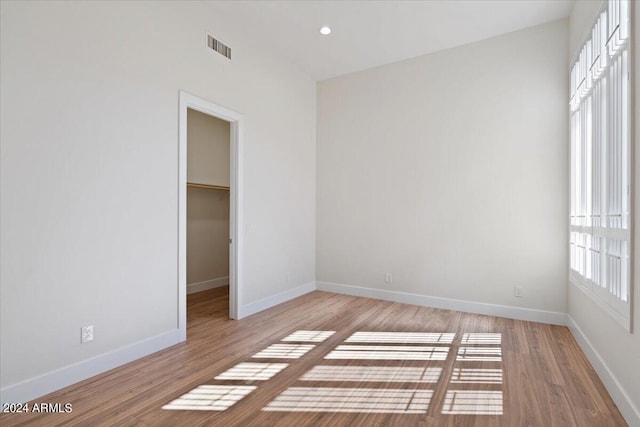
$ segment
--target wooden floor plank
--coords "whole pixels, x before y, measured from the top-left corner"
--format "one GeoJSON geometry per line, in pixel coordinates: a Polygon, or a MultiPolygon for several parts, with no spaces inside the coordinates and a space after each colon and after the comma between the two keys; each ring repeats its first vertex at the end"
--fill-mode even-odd
{"type": "Polygon", "coordinates": [[[66,414],[1,414],[0,422],[4,426],[122,425],[141,426],[306,426],[516,426],[626,426],[625,421],[567,328],[522,321],[456,312],[321,292],[314,292],[239,321],[228,320],[228,288],[219,288],[188,295],[188,342],[177,345],[38,399],[37,402],[72,403],[74,412],[66,414]],[[252,386],[256,388],[226,410],[208,411],[162,409],[165,405],[202,385],[215,386],[252,386]],[[268,380],[219,379],[215,377],[240,363],[287,363],[287,367],[268,380]],[[410,343],[411,335],[393,335],[402,342],[375,342],[376,332],[412,333],[421,332],[456,334],[452,343],[410,343]],[[300,358],[289,359],[251,357],[273,344],[310,344],[315,346],[300,358]],[[298,330],[336,331],[323,342],[291,343],[280,340],[298,330]],[[370,376],[356,379],[339,375],[413,375],[427,370],[441,373],[436,382],[392,378],[382,381],[370,376]],[[368,332],[373,342],[345,343],[355,332],[368,332]],[[437,354],[448,351],[443,360],[407,360],[437,354]],[[271,411],[285,398],[290,406],[285,410],[271,411]],[[345,346],[356,353],[331,353],[339,346],[345,346]],[[310,410],[324,400],[332,403],[321,410],[310,410]],[[470,335],[472,341],[463,341],[464,333],[497,335],[470,335]],[[304,376],[315,367],[320,367],[314,377],[304,376]],[[375,352],[362,352],[368,346],[375,346],[375,352]],[[412,407],[408,396],[416,397],[412,407]],[[499,342],[489,342],[499,336],[499,342]]]}

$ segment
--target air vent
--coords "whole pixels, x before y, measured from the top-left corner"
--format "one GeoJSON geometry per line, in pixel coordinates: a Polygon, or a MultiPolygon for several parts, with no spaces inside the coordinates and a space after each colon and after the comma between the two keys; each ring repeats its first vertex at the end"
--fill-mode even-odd
{"type": "Polygon", "coordinates": [[[210,35],[208,35],[208,47],[219,53],[229,59],[231,59],[231,48],[226,45],[213,37],[210,35]]]}

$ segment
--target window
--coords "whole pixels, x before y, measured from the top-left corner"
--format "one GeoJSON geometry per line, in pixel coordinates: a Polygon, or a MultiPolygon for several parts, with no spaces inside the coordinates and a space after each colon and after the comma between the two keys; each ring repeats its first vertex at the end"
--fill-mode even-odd
{"type": "Polygon", "coordinates": [[[629,0],[609,0],[598,18],[571,71],[571,190],[570,233],[570,281],[583,290],[620,323],[630,331],[630,173],[631,169],[630,142],[629,23],[629,0]]]}

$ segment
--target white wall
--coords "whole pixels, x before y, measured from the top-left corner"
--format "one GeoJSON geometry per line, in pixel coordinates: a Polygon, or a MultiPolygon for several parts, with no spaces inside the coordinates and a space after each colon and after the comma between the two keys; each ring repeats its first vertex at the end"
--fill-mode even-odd
{"type": "Polygon", "coordinates": [[[177,329],[178,93],[182,89],[245,115],[244,155],[245,235],[243,305],[315,280],[315,82],[253,38],[248,38],[230,27],[214,2],[33,2],[1,2],[1,118],[1,192],[0,385],[6,394],[15,384],[177,329]],[[208,30],[233,48],[232,62],[205,48],[208,30]],[[80,326],[95,325],[95,342],[80,345],[80,326]]]}
{"type": "Polygon", "coordinates": [[[566,308],[567,252],[567,192],[568,85],[566,76],[568,38],[567,21],[561,21],[318,83],[317,281],[564,313],[566,308]],[[525,298],[514,298],[513,286],[523,286],[525,298]],[[385,272],[393,273],[393,284],[384,283],[385,272]]]}
{"type": "MultiPolygon", "coordinates": [[[[640,148],[637,143],[638,130],[636,126],[635,165],[635,187],[634,198],[635,220],[633,269],[634,284],[633,303],[633,333],[629,333],[608,315],[600,309],[580,290],[569,284],[569,300],[568,313],[580,332],[590,342],[592,349],[583,346],[588,355],[590,350],[594,350],[599,356],[601,362],[610,372],[598,371],[630,425],[640,425],[640,278],[640,194],[640,175],[638,167],[640,163],[640,148]]],[[[576,51],[584,41],[584,37],[593,24],[595,15],[599,9],[600,2],[595,6],[589,2],[576,2],[571,16],[570,25],[571,39],[576,41],[576,51]]],[[[635,79],[636,89],[640,79],[640,40],[637,23],[640,22],[640,5],[636,4],[633,42],[635,59],[635,79]]],[[[640,123],[640,109],[635,103],[635,123],[640,123]]],[[[597,367],[600,363],[593,363],[597,367]]],[[[637,101],[637,89],[635,95],[637,101]]]]}

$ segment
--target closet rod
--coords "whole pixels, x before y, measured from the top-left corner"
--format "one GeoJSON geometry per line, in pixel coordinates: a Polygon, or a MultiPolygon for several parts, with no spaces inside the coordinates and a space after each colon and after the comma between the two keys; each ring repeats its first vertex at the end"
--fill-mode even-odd
{"type": "Polygon", "coordinates": [[[198,188],[217,190],[230,191],[229,187],[213,185],[196,183],[191,182],[187,182],[187,187],[198,188]]]}

